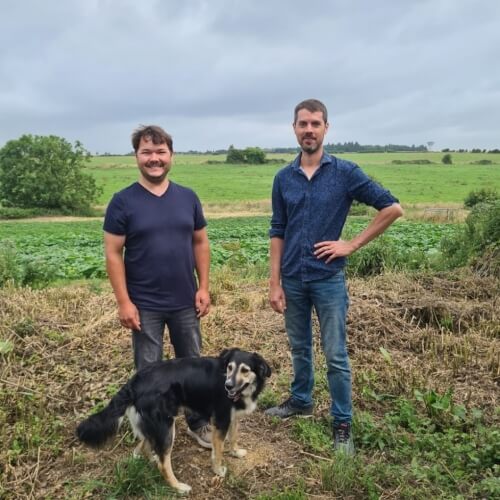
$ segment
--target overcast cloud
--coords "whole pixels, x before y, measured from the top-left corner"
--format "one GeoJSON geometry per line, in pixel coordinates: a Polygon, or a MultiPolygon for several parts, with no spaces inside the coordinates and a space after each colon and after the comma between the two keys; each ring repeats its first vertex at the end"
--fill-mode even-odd
{"type": "Polygon", "coordinates": [[[172,133],[177,151],[254,146],[271,147],[296,145],[291,127],[293,107],[304,98],[315,97],[326,103],[330,114],[329,142],[357,141],[364,144],[423,144],[434,140],[434,148],[500,148],[500,2],[496,0],[265,0],[244,1],[240,0],[3,0],[1,4],[0,57],[0,145],[25,133],[44,135],[53,134],[82,142],[90,152],[126,153],[131,150],[130,133],[139,124],[157,123],[172,133]]]}

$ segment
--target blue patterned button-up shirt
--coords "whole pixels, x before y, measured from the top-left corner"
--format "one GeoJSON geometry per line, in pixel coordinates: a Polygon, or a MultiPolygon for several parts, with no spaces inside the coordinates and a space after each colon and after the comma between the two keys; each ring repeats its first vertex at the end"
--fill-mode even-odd
{"type": "Polygon", "coordinates": [[[314,244],[323,241],[339,240],[353,199],[366,204],[379,210],[398,202],[397,198],[370,178],[354,163],[323,153],[320,166],[309,180],[300,166],[301,154],[290,164],[277,173],[274,180],[272,194],[272,208],[273,212],[269,234],[271,238],[275,237],[284,239],[284,252],[281,264],[281,276],[297,278],[305,282],[328,278],[346,265],[346,257],[336,258],[326,265],[325,259],[317,259],[314,253],[314,244]]]}

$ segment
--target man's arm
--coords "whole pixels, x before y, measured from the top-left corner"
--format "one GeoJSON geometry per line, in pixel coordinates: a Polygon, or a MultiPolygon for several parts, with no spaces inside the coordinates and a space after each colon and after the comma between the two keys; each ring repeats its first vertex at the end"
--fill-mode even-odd
{"type": "Polygon", "coordinates": [[[123,250],[125,242],[125,236],[112,234],[104,231],[104,243],[107,273],[115,295],[118,306],[119,318],[122,325],[127,328],[138,331],[140,330],[140,324],[139,313],[136,307],[130,299],[127,288],[125,276],[125,269],[123,257],[123,250]]]}
{"type": "Polygon", "coordinates": [[[270,240],[270,279],[269,298],[270,304],[273,310],[279,313],[284,313],[286,306],[285,294],[281,285],[281,263],[284,247],[284,239],[277,237],[272,237],[270,240]]]}
{"type": "Polygon", "coordinates": [[[206,227],[193,232],[193,250],[194,254],[196,271],[198,279],[198,289],[195,296],[195,305],[198,317],[205,316],[209,311],[210,306],[209,285],[210,253],[210,247],[206,227]]]}
{"type": "Polygon", "coordinates": [[[327,241],[319,242],[314,245],[315,249],[315,254],[318,259],[326,258],[326,264],[336,258],[350,255],[365,245],[384,232],[395,220],[403,215],[403,210],[399,203],[395,203],[380,210],[375,216],[367,227],[359,234],[349,241],[337,240],[339,241],[327,241]]]}

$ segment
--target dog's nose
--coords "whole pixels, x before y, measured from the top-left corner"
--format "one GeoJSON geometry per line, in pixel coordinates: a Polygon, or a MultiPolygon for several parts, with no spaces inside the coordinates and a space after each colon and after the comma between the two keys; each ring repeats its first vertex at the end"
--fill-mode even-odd
{"type": "Polygon", "coordinates": [[[234,388],[234,383],[230,380],[226,380],[225,385],[226,389],[230,390],[234,388]]]}

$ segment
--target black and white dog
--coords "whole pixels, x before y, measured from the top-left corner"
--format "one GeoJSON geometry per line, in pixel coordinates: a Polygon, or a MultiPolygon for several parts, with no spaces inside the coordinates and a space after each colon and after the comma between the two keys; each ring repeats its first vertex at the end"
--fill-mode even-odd
{"type": "Polygon", "coordinates": [[[167,360],[151,364],[138,372],[125,384],[102,411],[89,417],[77,426],[78,439],[89,446],[98,447],[116,434],[125,413],[128,417],[135,435],[140,441],[135,453],[142,453],[157,462],[158,467],[166,482],[180,493],[188,493],[192,487],[177,480],[172,470],[171,456],[175,435],[175,418],[185,407],[212,421],[212,464],[214,472],[221,477],[225,476],[226,468],[222,463],[224,441],[229,430],[231,454],[237,457],[246,456],[246,450],[237,448],[237,417],[253,412],[256,407],[256,399],[264,387],[265,379],[271,375],[271,368],[260,355],[233,348],[224,351],[217,357],[183,358],[167,360]]]}

